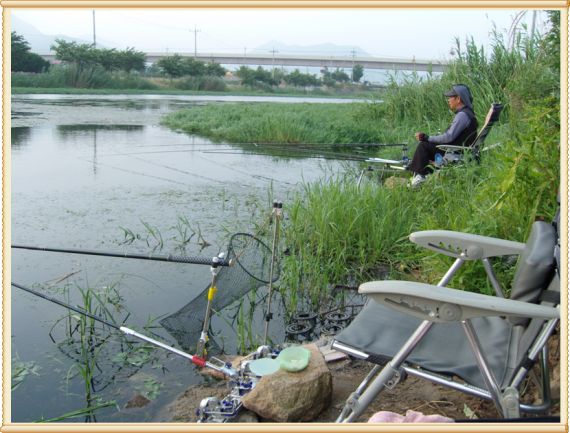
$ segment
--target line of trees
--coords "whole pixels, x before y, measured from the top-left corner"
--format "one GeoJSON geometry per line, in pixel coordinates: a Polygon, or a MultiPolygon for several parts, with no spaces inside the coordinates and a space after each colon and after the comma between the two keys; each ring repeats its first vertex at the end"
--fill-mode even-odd
{"type": "MultiPolygon", "coordinates": [[[[184,57],[176,54],[162,58],[153,65],[147,68],[146,54],[133,48],[123,50],[98,48],[91,44],[83,44],[57,39],[51,49],[62,65],[53,66],[50,71],[59,84],[74,87],[99,87],[114,80],[135,80],[137,88],[143,85],[139,82],[145,78],[134,73],[145,72],[149,75],[161,75],[173,78],[186,78],[187,85],[195,86],[198,80],[220,83],[227,70],[217,63],[200,61],[191,57],[184,57]]],[[[325,66],[321,71],[322,79],[313,74],[301,73],[298,68],[288,74],[281,69],[266,70],[260,66],[255,69],[242,65],[235,73],[244,86],[269,89],[284,82],[291,86],[300,87],[317,87],[323,85],[331,87],[350,82],[358,83],[363,75],[363,66],[356,64],[352,69],[351,77],[345,72],[339,69],[331,71],[325,66]]],[[[12,72],[47,72],[51,64],[37,54],[31,52],[29,43],[22,36],[12,31],[11,44],[12,72]]]]}
{"type": "Polygon", "coordinates": [[[175,53],[174,55],[161,58],[156,64],[160,71],[169,76],[175,78],[185,76],[199,77],[204,76],[208,76],[221,77],[225,75],[226,69],[216,62],[205,62],[189,57],[183,57],[175,53]]]}
{"type": "Polygon", "coordinates": [[[48,71],[50,64],[40,56],[30,51],[30,46],[23,36],[16,33],[17,32],[11,31],[11,71],[18,72],[31,72],[38,73],[48,71]]]}
{"type": "Polygon", "coordinates": [[[92,67],[100,67],[107,71],[123,71],[129,73],[132,71],[144,71],[146,66],[146,54],[133,48],[128,48],[124,50],[97,48],[90,44],[79,44],[75,42],[70,42],[60,39],[56,39],[56,44],[50,47],[55,53],[57,59],[67,63],[75,64],[81,69],[92,67]]]}
{"type": "Polygon", "coordinates": [[[288,74],[279,69],[274,69],[271,71],[264,69],[260,66],[255,69],[244,66],[241,66],[235,73],[244,85],[251,87],[276,86],[283,81],[290,85],[298,87],[304,87],[326,85],[332,87],[338,84],[348,83],[352,81],[356,83],[359,82],[363,75],[363,67],[357,64],[352,69],[352,78],[345,72],[338,68],[332,72],[326,67],[321,70],[322,78],[318,78],[315,74],[303,73],[296,69],[288,74]]]}

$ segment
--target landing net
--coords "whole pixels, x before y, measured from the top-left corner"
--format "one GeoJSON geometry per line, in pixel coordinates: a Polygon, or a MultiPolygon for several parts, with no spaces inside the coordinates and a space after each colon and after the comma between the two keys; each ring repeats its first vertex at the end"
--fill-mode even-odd
{"type": "MultiPolygon", "coordinates": [[[[272,252],[268,246],[255,236],[245,233],[236,233],[230,239],[227,258],[234,263],[230,266],[221,268],[218,272],[215,285],[217,290],[211,306],[216,313],[241,298],[250,291],[264,286],[269,283],[272,252]]],[[[204,322],[204,312],[206,311],[208,302],[207,298],[210,287],[209,284],[197,297],[176,312],[161,320],[160,324],[175,338],[180,346],[191,353],[195,350],[204,322]]],[[[279,278],[280,268],[277,259],[273,271],[273,283],[279,278]]],[[[212,340],[210,346],[210,352],[215,347],[212,340]]]]}

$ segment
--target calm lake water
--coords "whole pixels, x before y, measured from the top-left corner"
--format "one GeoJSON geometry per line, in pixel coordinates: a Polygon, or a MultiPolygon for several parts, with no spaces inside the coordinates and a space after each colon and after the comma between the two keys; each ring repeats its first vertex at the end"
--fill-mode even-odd
{"type": "MultiPolygon", "coordinates": [[[[12,97],[11,160],[11,243],[17,244],[139,253],[170,253],[212,257],[225,250],[232,232],[254,232],[270,213],[273,200],[283,201],[284,207],[303,184],[346,168],[344,163],[315,158],[262,155],[229,143],[212,143],[205,138],[174,132],[158,124],[165,113],[197,104],[253,102],[258,101],[307,102],[301,98],[19,95],[12,97]],[[180,249],[183,229],[195,234],[184,249],[180,249]]],[[[106,407],[65,421],[130,422],[167,421],[165,406],[189,386],[206,380],[185,360],[139,343],[126,344],[122,336],[98,325],[92,341],[81,341],[79,331],[73,331],[78,321],[63,308],[12,287],[11,304],[12,422],[28,422],[49,419],[114,400],[118,407],[106,407]],[[144,408],[125,408],[126,403],[139,393],[152,399],[144,408]]],[[[208,266],[153,262],[12,249],[11,280],[83,308],[82,291],[92,288],[110,295],[109,313],[130,327],[140,329],[150,322],[154,327],[149,331],[171,344],[178,343],[157,323],[199,295],[212,278],[208,266]]],[[[212,330],[222,338],[226,352],[236,351],[235,308],[213,318],[212,330]]],[[[283,319],[278,315],[272,323],[270,335],[277,340],[283,338],[283,319]]],[[[351,102],[346,100],[308,100],[312,102],[351,102]]]]}

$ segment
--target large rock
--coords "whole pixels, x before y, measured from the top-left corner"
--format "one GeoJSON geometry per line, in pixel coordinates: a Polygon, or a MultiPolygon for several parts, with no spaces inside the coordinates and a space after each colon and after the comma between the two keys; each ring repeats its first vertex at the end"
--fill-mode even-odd
{"type": "Polygon", "coordinates": [[[242,399],[243,405],[263,418],[278,422],[311,421],[324,409],[330,404],[332,393],[332,377],[323,356],[315,344],[303,346],[312,352],[309,364],[304,370],[297,372],[289,372],[281,370],[273,374],[262,377],[253,390],[242,399]]]}

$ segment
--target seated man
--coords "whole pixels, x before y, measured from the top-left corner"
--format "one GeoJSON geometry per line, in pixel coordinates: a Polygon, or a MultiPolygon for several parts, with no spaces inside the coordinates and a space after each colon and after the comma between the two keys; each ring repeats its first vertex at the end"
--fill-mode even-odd
{"type": "Polygon", "coordinates": [[[478,125],[473,109],[472,102],[472,97],[469,89],[466,85],[460,84],[455,84],[452,89],[444,94],[447,98],[450,109],[456,113],[452,123],[444,133],[440,135],[429,136],[422,132],[418,132],[414,135],[419,142],[410,165],[406,168],[414,173],[410,184],[415,187],[421,184],[432,170],[429,166],[430,161],[434,161],[436,153],[443,154],[443,151],[436,149],[436,145],[443,144],[462,146],[470,146],[476,138],[478,125]]]}

